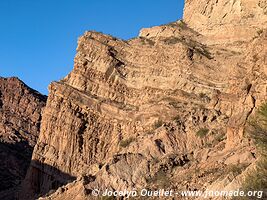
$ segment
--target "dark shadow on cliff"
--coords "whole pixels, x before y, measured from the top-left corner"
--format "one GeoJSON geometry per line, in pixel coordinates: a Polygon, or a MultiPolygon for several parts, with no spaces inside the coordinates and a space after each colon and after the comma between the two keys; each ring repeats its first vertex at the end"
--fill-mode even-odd
{"type": "Polygon", "coordinates": [[[15,196],[16,191],[22,180],[24,179],[27,172],[28,167],[29,167],[33,150],[33,147],[30,146],[27,141],[23,141],[12,143],[7,143],[3,142],[0,137],[0,199],[3,200],[13,200],[15,196]]]}
{"type": "Polygon", "coordinates": [[[22,184],[19,190],[18,195],[16,199],[23,200],[32,200],[42,196],[46,196],[52,193],[58,189],[58,188],[67,184],[75,180],[77,178],[67,173],[65,173],[54,167],[40,162],[35,160],[32,160],[25,179],[22,184]]]}
{"type": "Polygon", "coordinates": [[[2,94],[0,90],[0,109],[1,109],[3,105],[2,98],[2,94]]]}

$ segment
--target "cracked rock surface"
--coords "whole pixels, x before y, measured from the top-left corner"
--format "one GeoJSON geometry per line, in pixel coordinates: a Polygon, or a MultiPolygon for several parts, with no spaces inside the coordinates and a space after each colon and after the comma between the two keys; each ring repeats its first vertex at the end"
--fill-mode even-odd
{"type": "Polygon", "coordinates": [[[41,119],[41,113],[42,109],[45,105],[46,97],[33,90],[24,84],[23,82],[16,78],[0,78],[0,164],[0,199],[9,200],[14,200],[18,187],[25,176],[30,163],[33,149],[39,135],[41,119]]]}
{"type": "Polygon", "coordinates": [[[240,187],[238,180],[247,168],[254,163],[257,158],[254,146],[244,136],[244,127],[257,107],[267,100],[267,48],[266,11],[265,1],[227,1],[204,1],[186,0],[184,20],[156,27],[141,29],[139,37],[126,41],[96,32],[87,32],[79,38],[73,71],[61,81],[51,83],[47,103],[43,113],[40,137],[34,149],[32,160],[24,185],[25,189],[20,199],[28,199],[40,196],[44,199],[93,199],[91,193],[94,188],[119,190],[148,188],[155,189],[160,188],[182,190],[204,190],[222,184],[219,180],[228,178],[223,187],[233,189],[240,187]],[[232,164],[243,170],[236,175],[232,170],[232,164]],[[218,9],[222,9],[227,15],[219,14],[218,9]]]}

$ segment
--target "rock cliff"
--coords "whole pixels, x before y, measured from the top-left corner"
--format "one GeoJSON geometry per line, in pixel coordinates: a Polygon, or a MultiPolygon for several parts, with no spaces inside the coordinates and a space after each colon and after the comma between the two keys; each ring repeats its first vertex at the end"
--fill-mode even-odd
{"type": "Polygon", "coordinates": [[[249,41],[259,31],[264,27],[266,27],[267,19],[267,0],[206,0],[202,1],[186,0],[185,2],[184,19],[187,24],[195,30],[209,38],[205,42],[211,43],[215,43],[219,44],[233,42],[249,41]]]}
{"type": "Polygon", "coordinates": [[[45,106],[46,96],[44,96],[31,89],[22,82],[16,78],[0,78],[0,163],[1,161],[0,170],[0,199],[11,200],[15,198],[14,196],[20,183],[25,177],[27,169],[29,166],[31,159],[33,148],[37,141],[39,135],[41,119],[41,109],[45,106]]]}
{"type": "Polygon", "coordinates": [[[93,199],[91,192],[96,188],[103,190],[107,188],[115,190],[151,188],[171,188],[177,190],[204,190],[221,184],[221,188],[237,188],[241,186],[237,180],[242,179],[242,172],[258,158],[255,148],[244,136],[244,128],[249,118],[258,106],[267,100],[267,58],[266,1],[219,0],[208,0],[202,1],[186,0],[184,20],[141,30],[139,37],[126,41],[95,32],[87,32],[79,39],[73,72],[63,79],[50,85],[47,104],[42,117],[41,133],[33,153],[31,165],[24,184],[25,189],[21,199],[28,199],[49,194],[43,199],[93,199]],[[239,169],[237,173],[232,166],[239,169]]]}

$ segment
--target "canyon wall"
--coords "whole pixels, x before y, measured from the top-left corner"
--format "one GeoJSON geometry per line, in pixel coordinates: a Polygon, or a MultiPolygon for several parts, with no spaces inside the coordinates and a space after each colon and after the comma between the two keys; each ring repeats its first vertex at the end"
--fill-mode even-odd
{"type": "Polygon", "coordinates": [[[126,41],[96,32],[87,32],[79,38],[73,71],[64,79],[50,84],[47,104],[43,113],[40,137],[35,147],[30,168],[27,174],[21,199],[33,199],[41,196],[45,199],[94,199],[91,195],[92,190],[96,188],[103,190],[109,188],[114,190],[150,188],[171,188],[177,190],[203,190],[221,185],[220,189],[239,188],[243,172],[256,161],[257,155],[255,148],[245,136],[244,130],[249,118],[261,104],[267,100],[267,56],[266,6],[265,1],[219,1],[200,1],[187,0],[185,6],[184,20],[164,25],[141,30],[139,37],[126,41]],[[240,168],[241,172],[237,174],[233,172],[232,166],[240,168]],[[256,17],[244,19],[247,15],[252,17],[251,12],[256,17]]]}
{"type": "Polygon", "coordinates": [[[26,172],[30,164],[33,148],[37,141],[39,135],[41,119],[41,113],[42,109],[45,105],[46,97],[31,89],[18,79],[16,78],[0,78],[0,163],[1,161],[0,170],[0,199],[13,200],[17,191],[21,181],[25,178],[26,172]]]}
{"type": "Polygon", "coordinates": [[[195,30],[208,37],[207,43],[216,43],[220,44],[224,43],[246,41],[248,42],[257,32],[262,30],[263,27],[266,27],[267,19],[267,0],[207,0],[203,1],[185,0],[184,21],[191,27],[195,30]]]}

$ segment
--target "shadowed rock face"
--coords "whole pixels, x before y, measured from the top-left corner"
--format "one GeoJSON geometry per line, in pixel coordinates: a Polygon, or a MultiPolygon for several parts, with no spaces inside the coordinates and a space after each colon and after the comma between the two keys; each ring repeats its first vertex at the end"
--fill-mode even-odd
{"type": "MultiPolygon", "coordinates": [[[[260,13],[259,23],[262,30],[258,33],[248,31],[246,40],[238,34],[220,39],[218,34],[209,35],[216,27],[206,27],[203,20],[200,28],[194,24],[193,17],[188,17],[190,9],[202,9],[196,1],[186,1],[185,14],[185,22],[181,21],[161,26],[141,30],[140,37],[127,41],[120,40],[107,35],[94,32],[87,32],[79,38],[73,71],[61,81],[50,83],[47,105],[43,113],[40,137],[35,147],[32,159],[34,160],[28,172],[25,185],[29,186],[32,180],[45,181],[45,186],[38,189],[31,187],[23,192],[37,195],[56,188],[52,186],[54,181],[63,182],[56,173],[48,173],[41,165],[46,165],[78,179],[67,185],[59,188],[55,193],[44,199],[94,199],[90,195],[93,188],[103,189],[110,188],[117,190],[151,188],[170,188],[179,191],[187,189],[194,190],[204,190],[208,188],[233,189],[240,187],[243,171],[256,160],[255,149],[244,136],[244,128],[248,119],[258,106],[267,100],[267,77],[266,54],[267,33],[264,13],[260,13]],[[231,171],[232,164],[242,170],[237,175],[231,171]]],[[[210,7],[214,1],[205,1],[210,7]]],[[[211,10],[211,17],[218,18],[211,10]]],[[[221,22],[220,27],[224,29],[225,25],[221,22]]],[[[64,181],[69,182],[68,176],[64,181]]]]}
{"type": "Polygon", "coordinates": [[[40,129],[41,115],[41,111],[44,106],[46,101],[46,97],[31,89],[22,82],[16,78],[0,78],[0,164],[0,199],[13,199],[18,186],[25,176],[30,163],[34,145],[36,144],[40,129]]]}
{"type": "Polygon", "coordinates": [[[32,160],[29,168],[28,171],[29,172],[23,182],[19,192],[18,199],[37,199],[39,196],[48,195],[52,193],[62,186],[74,181],[77,178],[69,174],[65,173],[58,169],[52,166],[46,164],[42,162],[42,164],[40,161],[32,160]]]}

